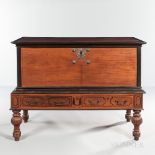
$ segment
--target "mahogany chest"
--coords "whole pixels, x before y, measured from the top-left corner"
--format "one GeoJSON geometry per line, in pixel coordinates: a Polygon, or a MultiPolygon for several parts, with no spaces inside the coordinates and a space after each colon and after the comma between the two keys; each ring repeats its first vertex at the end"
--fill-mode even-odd
{"type": "Polygon", "coordinates": [[[74,110],[108,110],[126,110],[125,118],[128,122],[131,120],[134,126],[133,135],[135,140],[139,140],[140,132],[139,127],[142,122],[142,119],[140,113],[143,108],[143,94],[144,92],[141,87],[141,46],[146,42],[132,37],[100,37],[94,38],[90,37],[76,38],[66,38],[44,37],[23,37],[12,42],[17,48],[17,87],[11,94],[11,110],[14,112],[11,121],[14,126],[14,130],[13,135],[16,141],[18,141],[21,135],[20,126],[22,119],[27,123],[29,117],[28,110],[63,110],[67,109],[74,110]],[[23,116],[19,115],[21,110],[23,110],[23,116]],[[131,115],[131,110],[133,110],[133,115],[131,115]]]}

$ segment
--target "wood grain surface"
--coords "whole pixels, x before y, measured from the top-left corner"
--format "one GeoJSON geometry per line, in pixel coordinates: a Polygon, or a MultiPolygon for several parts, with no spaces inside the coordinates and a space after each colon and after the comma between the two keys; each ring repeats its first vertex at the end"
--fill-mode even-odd
{"type": "Polygon", "coordinates": [[[81,84],[81,66],[80,64],[76,65],[72,64],[72,60],[76,58],[71,48],[22,48],[21,55],[21,70],[22,86],[25,87],[36,87],[43,86],[41,87],[54,86],[80,86],[81,84]]]}
{"type": "Polygon", "coordinates": [[[81,83],[85,86],[91,86],[89,85],[96,86],[136,86],[137,82],[137,57],[136,48],[92,48],[88,54],[87,53],[87,58],[92,63],[85,65],[83,65],[83,75],[82,79],[83,83],[81,83]]]}
{"type": "Polygon", "coordinates": [[[21,81],[22,87],[39,87],[62,86],[109,86],[107,87],[116,86],[136,86],[137,82],[137,53],[136,48],[91,48],[90,52],[86,53],[85,59],[78,59],[75,65],[71,62],[76,59],[76,54],[72,52],[72,48],[21,48],[21,81]],[[90,60],[90,64],[85,63],[88,60],[90,60]]]}

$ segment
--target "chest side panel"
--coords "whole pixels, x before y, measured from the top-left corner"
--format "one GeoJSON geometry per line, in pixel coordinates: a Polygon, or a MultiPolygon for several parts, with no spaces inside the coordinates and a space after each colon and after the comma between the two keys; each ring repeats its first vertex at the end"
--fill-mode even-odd
{"type": "Polygon", "coordinates": [[[80,86],[81,84],[81,66],[80,64],[76,65],[73,65],[72,60],[76,58],[71,48],[22,48],[21,51],[21,83],[22,87],[40,87],[61,86],[80,86]]]}
{"type": "Polygon", "coordinates": [[[83,75],[82,79],[83,83],[81,83],[85,86],[90,86],[88,85],[95,86],[127,86],[131,87],[137,85],[137,49],[135,48],[92,48],[89,53],[87,53],[86,59],[90,61],[90,64],[86,64],[86,62],[83,66],[83,75]]]}

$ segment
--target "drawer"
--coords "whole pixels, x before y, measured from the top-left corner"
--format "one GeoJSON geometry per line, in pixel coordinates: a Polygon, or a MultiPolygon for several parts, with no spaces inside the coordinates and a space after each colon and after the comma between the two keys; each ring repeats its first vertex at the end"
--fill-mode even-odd
{"type": "Polygon", "coordinates": [[[58,96],[44,95],[38,94],[40,95],[19,95],[15,97],[12,98],[12,102],[15,107],[19,106],[20,107],[24,108],[28,108],[28,107],[33,109],[34,108],[40,108],[44,107],[45,109],[49,107],[71,107],[72,105],[72,96],[58,96]]]}
{"type": "Polygon", "coordinates": [[[70,94],[66,95],[58,94],[12,94],[11,97],[11,109],[59,109],[59,110],[64,109],[113,109],[127,109],[138,108],[142,109],[142,95],[140,94],[99,94],[95,95],[91,94],[70,94]]]}
{"type": "Polygon", "coordinates": [[[126,86],[133,87],[137,85],[137,48],[90,48],[89,51],[85,52],[87,50],[84,48],[77,48],[73,53],[73,48],[21,48],[21,87],[57,87],[61,86],[67,87],[65,86],[71,87],[98,86],[113,87],[111,86],[117,87],[126,86]],[[80,49],[86,53],[80,54],[80,49]]]}
{"type": "Polygon", "coordinates": [[[104,107],[105,108],[126,108],[133,107],[133,96],[131,95],[107,95],[95,96],[97,95],[89,96],[91,95],[82,97],[82,100],[83,106],[92,108],[96,108],[96,107],[100,108],[104,107]]]}

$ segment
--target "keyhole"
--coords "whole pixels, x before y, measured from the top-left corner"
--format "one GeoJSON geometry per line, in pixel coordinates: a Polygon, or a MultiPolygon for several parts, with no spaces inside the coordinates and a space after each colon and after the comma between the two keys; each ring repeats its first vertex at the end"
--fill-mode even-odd
{"type": "Polygon", "coordinates": [[[80,57],[82,57],[82,51],[80,51],[80,57]]]}

